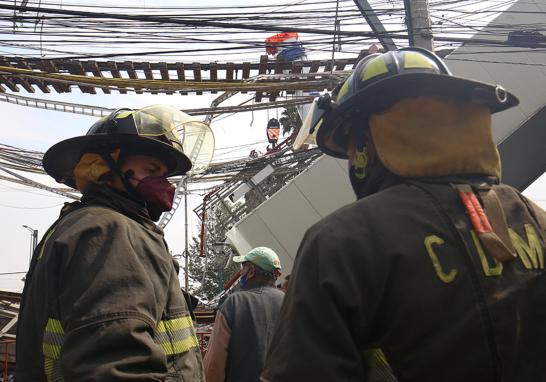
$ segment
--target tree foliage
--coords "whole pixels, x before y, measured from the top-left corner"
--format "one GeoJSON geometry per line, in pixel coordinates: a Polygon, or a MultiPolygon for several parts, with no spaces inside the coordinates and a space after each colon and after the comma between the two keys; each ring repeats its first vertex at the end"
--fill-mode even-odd
{"type": "Polygon", "coordinates": [[[283,136],[290,133],[299,131],[302,125],[302,121],[300,115],[299,115],[297,106],[290,105],[282,112],[281,117],[279,121],[282,126],[282,130],[283,136]]]}
{"type": "Polygon", "coordinates": [[[204,256],[200,256],[200,240],[195,237],[189,247],[189,277],[192,282],[192,293],[201,299],[210,300],[222,292],[224,285],[235,272],[239,269],[239,265],[229,260],[234,254],[232,250],[227,246],[215,245],[215,243],[223,243],[228,227],[223,226],[222,222],[227,220],[226,216],[229,212],[221,205],[211,210],[207,211],[208,215],[206,221],[206,238],[204,250],[204,256]]]}

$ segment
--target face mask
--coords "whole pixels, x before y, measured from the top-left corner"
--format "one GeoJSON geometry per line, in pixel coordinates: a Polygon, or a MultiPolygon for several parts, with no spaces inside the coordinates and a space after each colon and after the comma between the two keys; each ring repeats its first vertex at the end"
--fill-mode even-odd
{"type": "Polygon", "coordinates": [[[244,289],[246,286],[248,282],[247,276],[245,275],[244,275],[240,277],[239,283],[241,288],[244,289]]]}
{"type": "Polygon", "coordinates": [[[168,211],[172,209],[175,191],[175,187],[164,177],[147,177],[142,179],[132,178],[138,181],[138,183],[135,189],[138,195],[146,202],[147,208],[151,218],[155,221],[158,220],[162,212],[168,211]]]}
{"type": "Polygon", "coordinates": [[[243,290],[246,287],[250,278],[248,276],[252,268],[248,265],[244,265],[242,269],[242,273],[240,278],[239,281],[240,286],[243,290]]]}

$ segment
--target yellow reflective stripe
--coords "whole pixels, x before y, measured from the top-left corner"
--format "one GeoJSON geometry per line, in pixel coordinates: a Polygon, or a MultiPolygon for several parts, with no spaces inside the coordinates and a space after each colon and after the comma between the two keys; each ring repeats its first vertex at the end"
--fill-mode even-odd
{"type": "Polygon", "coordinates": [[[187,316],[185,317],[177,318],[172,320],[160,321],[156,328],[156,332],[172,332],[183,329],[188,328],[193,326],[192,322],[191,317],[187,316]]]}
{"type": "Polygon", "coordinates": [[[134,113],[132,112],[134,111],[122,111],[116,114],[115,119],[121,119],[126,117],[134,113]]]}
{"type": "Polygon", "coordinates": [[[414,52],[406,52],[404,55],[404,68],[422,68],[439,69],[434,64],[420,53],[414,52]]]}
{"type": "Polygon", "coordinates": [[[39,255],[37,259],[40,260],[42,257],[44,253],[45,247],[47,243],[47,242],[55,230],[55,228],[53,229],[51,229],[47,234],[45,238],[42,246],[41,247],[39,255]]]}
{"type": "Polygon", "coordinates": [[[61,348],[64,338],[64,331],[61,323],[58,319],[49,318],[46,325],[43,336],[43,341],[42,345],[43,355],[54,360],[58,359],[60,355],[61,348]]]}
{"type": "Polygon", "coordinates": [[[167,355],[171,355],[186,352],[192,348],[198,347],[198,341],[196,336],[193,335],[181,341],[161,343],[160,344],[166,354],[167,355]]]}
{"type": "Polygon", "coordinates": [[[171,355],[185,352],[194,347],[198,347],[198,341],[193,326],[192,317],[186,316],[168,320],[163,320],[159,322],[156,328],[156,334],[154,337],[154,341],[162,347],[166,355],[171,355]]]}
{"type": "Polygon", "coordinates": [[[45,344],[44,342],[43,347],[43,352],[44,356],[48,357],[55,360],[59,358],[60,354],[61,346],[59,345],[45,344]]]}
{"type": "Polygon", "coordinates": [[[367,362],[370,367],[381,367],[390,366],[381,348],[374,348],[372,349],[367,349],[362,352],[362,356],[367,362]]]}
{"type": "Polygon", "coordinates": [[[46,376],[47,381],[50,382],[63,382],[64,380],[61,374],[59,361],[46,357],[44,357],[44,372],[46,376]]]}
{"type": "Polygon", "coordinates": [[[362,81],[364,81],[382,74],[387,73],[388,73],[388,69],[386,64],[384,60],[380,57],[379,57],[375,59],[374,59],[367,65],[366,70],[362,73],[361,77],[362,81]]]}
{"type": "Polygon", "coordinates": [[[349,80],[346,80],[339,91],[336,98],[336,102],[338,102],[343,98],[345,97],[349,89],[349,80]]]}
{"type": "Polygon", "coordinates": [[[60,334],[64,334],[64,330],[60,321],[59,320],[50,318],[47,323],[45,330],[46,331],[51,333],[60,334]]]}
{"type": "Polygon", "coordinates": [[[45,358],[44,361],[44,373],[45,371],[47,381],[49,382],[53,381],[54,365],[54,360],[50,358],[45,358]]]}

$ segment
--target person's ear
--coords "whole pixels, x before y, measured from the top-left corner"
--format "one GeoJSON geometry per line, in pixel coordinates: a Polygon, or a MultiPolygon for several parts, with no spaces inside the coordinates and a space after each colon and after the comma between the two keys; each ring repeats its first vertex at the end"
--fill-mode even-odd
{"type": "Polygon", "coordinates": [[[250,264],[249,267],[249,271],[247,273],[247,279],[251,279],[255,274],[256,273],[255,266],[254,264],[250,264]]]}

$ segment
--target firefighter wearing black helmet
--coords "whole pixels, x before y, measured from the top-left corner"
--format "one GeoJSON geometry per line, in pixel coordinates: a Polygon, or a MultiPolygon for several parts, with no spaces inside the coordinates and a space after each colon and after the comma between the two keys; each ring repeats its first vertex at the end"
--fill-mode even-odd
{"type": "Polygon", "coordinates": [[[518,104],[517,98],[501,87],[452,76],[439,57],[416,47],[365,57],[349,77],[335,90],[331,98],[326,96],[315,104],[317,144],[327,155],[348,159],[350,180],[358,200],[328,216],[307,231],[297,255],[288,290],[262,376],[263,381],[509,381],[545,380],[546,368],[543,357],[546,340],[546,276],[544,272],[546,213],[511,187],[499,183],[500,163],[491,130],[491,115],[518,104]]]}
{"type": "Polygon", "coordinates": [[[17,381],[203,381],[202,361],[192,321],[178,281],[175,265],[164,240],[162,230],[154,223],[163,211],[171,210],[175,190],[166,177],[185,174],[191,167],[191,162],[184,154],[177,130],[182,130],[190,117],[171,107],[156,105],[137,110],[120,109],[93,125],[87,135],[64,140],[51,147],[44,155],[44,169],[55,179],[82,192],[81,201],[65,205],[58,219],[49,229],[35,251],[25,283],[17,329],[17,381]]]}

